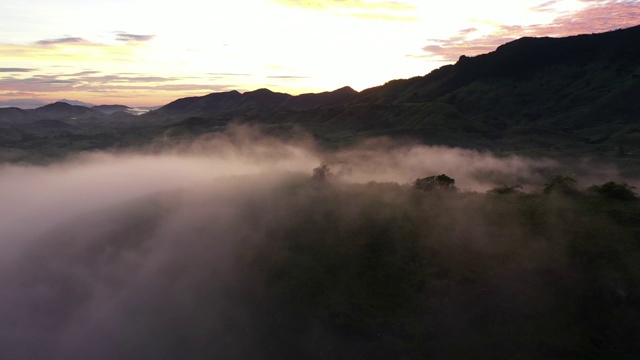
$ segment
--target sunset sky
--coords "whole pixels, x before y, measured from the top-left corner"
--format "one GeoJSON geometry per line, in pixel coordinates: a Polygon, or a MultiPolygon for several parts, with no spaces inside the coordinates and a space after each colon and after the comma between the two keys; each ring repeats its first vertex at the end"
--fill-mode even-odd
{"type": "Polygon", "coordinates": [[[556,0],[546,1],[520,0],[448,1],[414,0],[381,1],[369,0],[255,0],[215,1],[184,0],[173,2],[142,0],[3,0],[0,4],[0,102],[16,99],[36,99],[47,102],[63,99],[74,99],[96,104],[121,104],[133,106],[162,105],[177,98],[230,90],[247,91],[263,88],[294,94],[328,91],[347,85],[359,90],[382,84],[389,80],[423,75],[440,66],[454,62],[462,55],[474,55],[491,51],[501,44],[523,36],[562,36],[606,31],[640,24],[640,0],[556,0]]]}

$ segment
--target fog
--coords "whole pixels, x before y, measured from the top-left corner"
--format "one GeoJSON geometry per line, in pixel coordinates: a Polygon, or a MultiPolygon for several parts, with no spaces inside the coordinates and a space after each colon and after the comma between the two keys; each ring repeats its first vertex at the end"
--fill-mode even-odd
{"type": "MultiPolygon", "coordinates": [[[[375,218],[382,223],[396,219],[396,214],[384,212],[366,215],[374,204],[391,204],[394,209],[409,209],[412,195],[407,185],[419,177],[448,174],[464,192],[482,192],[503,184],[520,184],[535,192],[554,174],[575,172],[592,176],[581,178],[580,186],[617,179],[615,168],[592,168],[587,161],[571,170],[556,160],[497,156],[472,150],[399,144],[382,138],[337,151],[322,151],[307,137],[286,141],[269,137],[252,128],[238,127],[223,133],[182,144],[158,144],[134,151],[86,153],[44,166],[4,165],[0,168],[0,305],[0,359],[122,359],[278,358],[304,355],[313,358],[333,358],[339,354],[359,354],[367,346],[334,334],[320,323],[292,323],[286,291],[274,296],[268,286],[269,269],[289,254],[285,238],[295,242],[315,238],[325,231],[316,224],[327,224],[327,233],[346,237],[375,218]],[[330,184],[317,184],[311,179],[312,169],[323,163],[331,168],[330,184]],[[371,182],[383,183],[370,188],[365,185],[371,182]]],[[[433,229],[457,228],[450,241],[476,237],[486,240],[482,221],[449,215],[465,206],[480,207],[472,201],[468,204],[450,204],[433,229]]],[[[513,224],[513,233],[524,231],[513,224]]]]}

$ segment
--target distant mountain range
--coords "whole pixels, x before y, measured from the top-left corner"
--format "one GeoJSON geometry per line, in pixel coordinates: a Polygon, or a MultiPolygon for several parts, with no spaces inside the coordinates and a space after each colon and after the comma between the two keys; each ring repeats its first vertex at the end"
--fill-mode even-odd
{"type": "Polygon", "coordinates": [[[23,109],[31,109],[43,106],[47,104],[46,102],[36,99],[11,99],[13,100],[0,101],[0,108],[7,108],[11,107],[23,109]]]}
{"type": "Polygon", "coordinates": [[[101,105],[93,106],[73,105],[66,101],[62,100],[57,102],[33,108],[5,107],[0,107],[0,126],[19,126],[29,122],[51,119],[65,121],[76,124],[80,124],[89,125],[93,124],[108,125],[120,125],[127,123],[131,125],[135,124],[135,115],[140,115],[152,110],[158,109],[155,107],[147,107],[133,108],[123,105],[101,105]]]}
{"type": "Polygon", "coordinates": [[[445,66],[424,76],[394,81],[357,93],[348,87],[328,93],[293,96],[263,89],[243,94],[236,92],[216,93],[205,96],[180,99],[144,116],[158,123],[171,123],[174,128],[187,127],[189,132],[201,132],[231,120],[241,120],[264,124],[289,124],[303,127],[329,142],[341,143],[368,136],[383,135],[411,137],[426,143],[473,147],[498,151],[523,151],[533,153],[559,152],[578,155],[584,153],[595,156],[640,152],[640,40],[640,26],[600,34],[582,35],[563,38],[524,38],[502,45],[494,52],[474,57],[461,56],[457,64],[445,66]]]}
{"type": "Polygon", "coordinates": [[[389,136],[414,139],[424,143],[485,149],[500,153],[518,152],[528,154],[622,158],[633,161],[640,148],[640,26],[605,33],[556,38],[523,38],[503,45],[490,53],[473,57],[461,56],[457,63],[440,68],[424,76],[392,81],[359,93],[348,87],[329,92],[294,96],[265,89],[242,93],[233,91],[179,99],[157,109],[138,116],[130,115],[125,107],[115,106],[86,107],[57,103],[30,110],[11,108],[0,109],[0,126],[11,129],[12,146],[19,146],[17,132],[29,132],[22,125],[41,120],[58,120],[74,126],[72,132],[92,126],[104,128],[121,127],[117,141],[105,140],[84,148],[112,146],[114,141],[120,146],[156,138],[191,137],[222,129],[231,121],[251,122],[275,133],[285,133],[293,127],[301,127],[312,133],[322,143],[337,147],[371,136],[389,136]]]}
{"type": "MultiPolygon", "coordinates": [[[[11,99],[13,100],[0,101],[0,108],[16,107],[22,109],[32,109],[44,106],[50,103],[48,103],[37,99],[11,99]]],[[[71,105],[87,107],[92,107],[96,105],[76,100],[61,99],[55,102],[63,102],[71,105]]]]}
{"type": "Polygon", "coordinates": [[[129,107],[121,105],[105,105],[89,107],[76,105],[72,105],[66,102],[57,102],[32,109],[22,109],[14,107],[0,108],[0,126],[19,126],[29,122],[44,120],[56,120],[65,121],[76,124],[83,123],[99,122],[102,124],[106,121],[116,122],[129,121],[135,121],[135,116],[129,112],[129,107]]]}
{"type": "Polygon", "coordinates": [[[202,116],[210,116],[214,114],[225,113],[241,114],[258,110],[269,110],[278,109],[296,111],[306,110],[329,106],[340,106],[355,98],[358,93],[348,86],[343,88],[330,92],[293,96],[288,94],[273,92],[267,89],[260,89],[242,94],[237,91],[214,93],[200,97],[192,97],[180,99],[170,103],[153,112],[152,116],[166,116],[180,119],[185,117],[202,116]]]}

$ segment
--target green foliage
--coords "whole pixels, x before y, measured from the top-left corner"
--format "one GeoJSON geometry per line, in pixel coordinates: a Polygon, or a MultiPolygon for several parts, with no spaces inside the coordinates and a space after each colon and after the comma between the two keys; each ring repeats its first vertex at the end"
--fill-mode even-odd
{"type": "Polygon", "coordinates": [[[458,189],[455,186],[455,179],[451,178],[444,174],[441,175],[425,177],[416,179],[413,184],[414,188],[423,191],[432,191],[437,190],[454,191],[458,189]]]}
{"type": "Polygon", "coordinates": [[[328,165],[323,163],[317,167],[312,170],[312,179],[316,181],[323,182],[327,180],[331,175],[331,171],[328,165]]]}
{"type": "Polygon", "coordinates": [[[522,192],[522,186],[520,185],[503,185],[492,189],[487,192],[490,194],[505,195],[512,194],[521,194],[522,192]]]}
{"type": "Polygon", "coordinates": [[[545,184],[543,191],[544,194],[555,194],[570,195],[574,195],[579,193],[577,186],[577,182],[575,179],[568,176],[556,175],[549,183],[545,184]]]}
{"type": "Polygon", "coordinates": [[[328,182],[320,186],[306,175],[274,184],[259,177],[238,190],[239,183],[193,201],[194,208],[175,209],[175,205],[186,206],[180,192],[145,202],[134,208],[129,204],[81,219],[43,235],[43,244],[23,259],[29,270],[15,280],[16,300],[31,299],[15,318],[32,309],[45,309],[49,315],[42,320],[53,329],[66,329],[68,322],[82,317],[96,299],[86,279],[95,279],[102,289],[100,300],[113,299],[126,303],[112,312],[127,326],[109,327],[126,333],[116,350],[140,346],[158,338],[153,355],[197,359],[220,353],[224,358],[309,359],[636,359],[640,354],[640,222],[640,201],[614,201],[602,196],[547,196],[539,193],[508,196],[460,192],[424,192],[393,183],[346,184],[328,182]],[[183,232],[157,233],[176,216],[182,218],[189,213],[183,232]],[[53,291],[45,298],[21,289],[39,289],[44,281],[53,291]],[[237,194],[220,205],[220,195],[235,187],[237,194]],[[133,305],[127,292],[144,283],[146,292],[133,291],[133,305]],[[118,226],[103,226],[117,219],[118,226]]]}
{"type": "Polygon", "coordinates": [[[634,187],[629,185],[625,183],[618,183],[610,181],[605,183],[601,185],[595,185],[590,187],[585,190],[585,192],[599,195],[609,199],[628,201],[633,200],[637,200],[638,198],[637,194],[633,191],[634,187]]]}
{"type": "MultiPolygon", "coordinates": [[[[423,192],[418,197],[406,186],[372,183],[367,185],[331,186],[314,189],[309,197],[305,186],[278,198],[278,203],[286,210],[280,216],[287,221],[272,220],[268,235],[269,240],[255,256],[266,263],[255,272],[266,275],[265,317],[278,323],[289,336],[276,340],[271,333],[266,341],[279,344],[310,343],[310,348],[296,349],[296,357],[341,358],[365,354],[373,358],[424,358],[435,354],[442,358],[581,358],[588,357],[605,358],[621,353],[639,355],[640,349],[633,338],[640,335],[638,292],[640,285],[640,243],[640,224],[634,220],[640,213],[639,202],[613,202],[604,197],[550,197],[538,194],[515,196],[492,196],[459,192],[443,197],[437,191],[423,192]],[[277,256],[268,255],[278,248],[277,256]],[[307,337],[310,328],[315,335],[307,337]]],[[[502,188],[517,190],[517,186],[502,188]]]]}

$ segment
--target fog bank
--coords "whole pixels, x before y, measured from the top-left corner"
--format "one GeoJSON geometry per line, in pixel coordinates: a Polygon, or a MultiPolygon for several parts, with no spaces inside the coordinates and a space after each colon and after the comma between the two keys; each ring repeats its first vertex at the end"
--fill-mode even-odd
{"type": "MultiPolygon", "coordinates": [[[[523,184],[534,190],[565,167],[555,160],[496,156],[471,150],[396,144],[387,140],[371,141],[349,149],[332,152],[321,151],[309,140],[286,142],[264,136],[252,129],[239,127],[231,132],[168,148],[156,147],[133,152],[90,153],[45,166],[2,165],[0,171],[0,282],[4,294],[0,299],[0,358],[57,359],[83,358],[100,359],[257,358],[276,358],[285,354],[312,354],[317,358],[330,358],[335,353],[319,351],[324,346],[346,347],[357,354],[359,347],[319,326],[302,328],[300,333],[269,334],[281,325],[289,332],[296,329],[285,315],[279,321],[276,315],[290,308],[273,299],[287,299],[285,295],[272,296],[266,281],[269,267],[287,257],[290,251],[283,244],[326,235],[326,239],[373,231],[370,226],[400,226],[406,237],[445,233],[452,228],[458,229],[451,239],[462,241],[473,238],[474,247],[489,241],[492,229],[481,220],[472,220],[457,214],[467,205],[483,208],[478,199],[465,204],[445,204],[436,219],[411,231],[410,227],[425,223],[412,207],[412,195],[399,185],[411,183],[415,178],[446,173],[464,190],[482,192],[502,184],[523,184]],[[333,174],[331,189],[310,180],[312,169],[323,162],[329,165],[333,174]],[[373,182],[397,182],[370,189],[351,186],[373,182]],[[287,336],[293,343],[291,353],[275,346],[287,343],[287,336]],[[390,203],[398,213],[384,211],[390,203]],[[309,224],[325,224],[325,229],[309,224]]],[[[615,168],[592,172],[603,181],[615,179],[615,168]]],[[[516,219],[506,229],[516,234],[525,232],[516,219]]]]}

